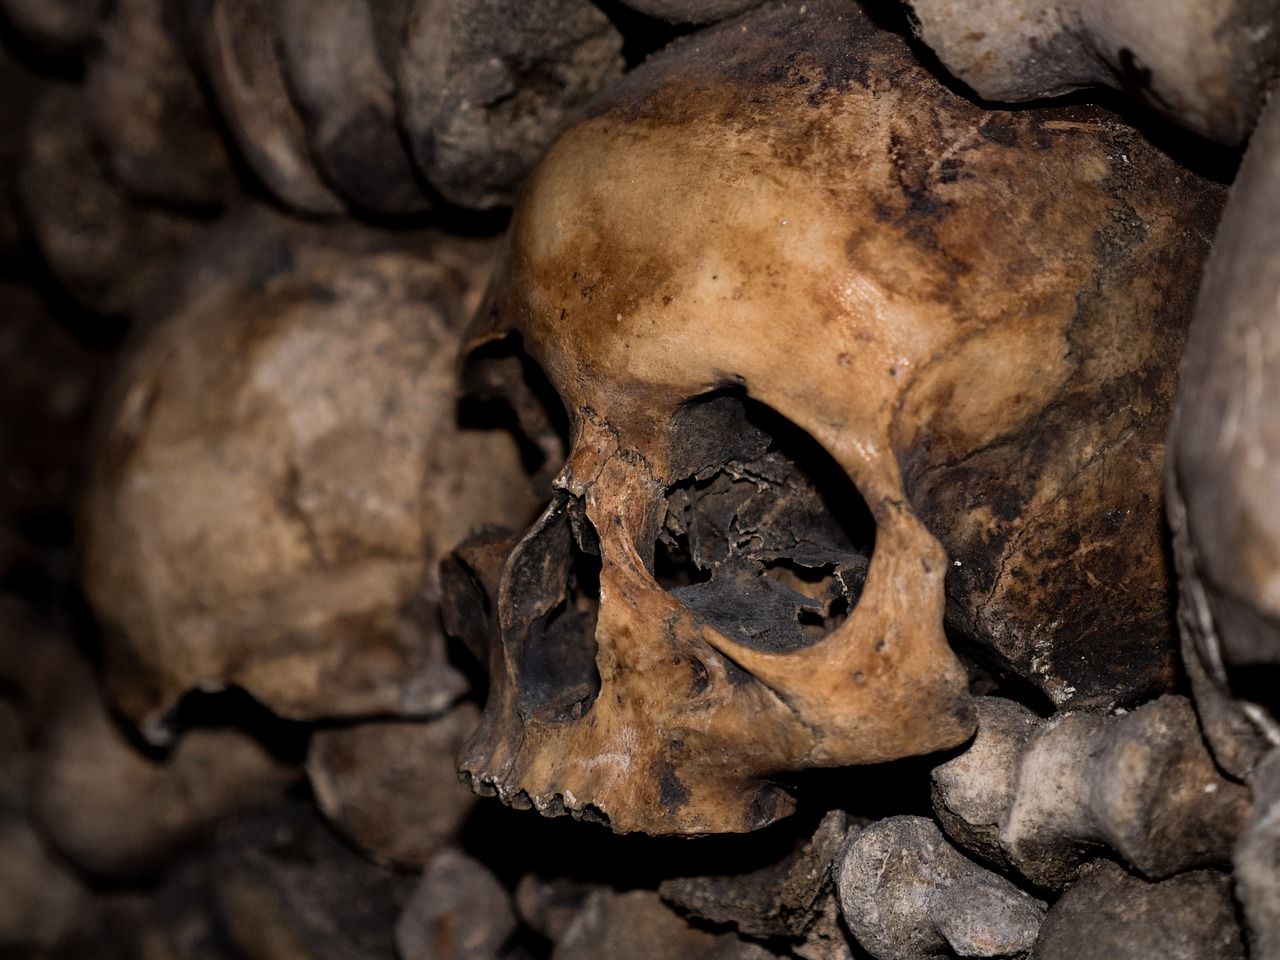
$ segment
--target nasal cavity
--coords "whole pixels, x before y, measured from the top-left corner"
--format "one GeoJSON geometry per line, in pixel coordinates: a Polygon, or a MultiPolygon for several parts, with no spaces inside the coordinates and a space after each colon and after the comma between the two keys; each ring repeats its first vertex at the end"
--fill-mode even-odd
{"type": "Polygon", "coordinates": [[[670,426],[670,455],[675,479],[666,490],[666,515],[654,552],[653,571],[656,581],[710,625],[747,646],[781,653],[820,641],[846,621],[860,597],[873,551],[876,531],[871,512],[852,481],[830,454],[802,428],[735,387],[692,398],[677,414],[670,426]]]}
{"type": "Polygon", "coordinates": [[[596,635],[601,564],[598,538],[579,499],[560,495],[555,499],[513,557],[506,573],[504,635],[516,674],[516,707],[525,721],[562,722],[583,717],[600,692],[601,682],[596,663],[597,646],[596,635]]]}
{"type": "Polygon", "coordinates": [[[501,339],[484,344],[469,353],[464,362],[461,397],[457,412],[460,425],[471,430],[497,429],[509,433],[518,445],[524,466],[540,496],[549,496],[551,482],[563,465],[569,443],[569,419],[563,403],[543,370],[524,348],[522,338],[512,332],[501,339]]]}

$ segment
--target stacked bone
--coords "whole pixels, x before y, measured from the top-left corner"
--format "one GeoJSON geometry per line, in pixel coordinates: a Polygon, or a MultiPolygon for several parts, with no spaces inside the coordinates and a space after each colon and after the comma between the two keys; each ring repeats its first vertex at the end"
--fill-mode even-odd
{"type": "MultiPolygon", "coordinates": [[[[516,4],[495,0],[379,3],[368,0],[274,3],[257,0],[130,0],[109,5],[72,0],[12,0],[2,6],[34,55],[49,51],[58,76],[83,73],[81,86],[50,81],[32,111],[20,192],[35,244],[62,285],[93,311],[127,313],[173,250],[244,191],[266,191],[297,212],[326,217],[355,214],[405,218],[450,205],[481,211],[509,203],[517,184],[577,108],[622,71],[622,36],[589,0],[553,0],[516,4]]],[[[32,98],[14,91],[15,104],[32,98]]]]}
{"type": "MultiPolygon", "coordinates": [[[[72,638],[74,624],[36,609],[66,595],[66,559],[54,544],[9,558],[2,654],[6,742],[3,940],[7,948],[81,956],[119,925],[138,936],[121,950],[184,956],[216,925],[247,954],[321,936],[312,924],[351,921],[342,936],[388,943],[409,881],[397,871],[420,868],[455,839],[473,800],[456,782],[453,756],[476,719],[463,676],[447,662],[437,619],[439,558],[451,543],[478,525],[519,522],[535,505],[510,436],[458,425],[455,406],[454,345],[477,296],[492,244],[427,232],[384,234],[349,224],[322,228],[249,207],[218,222],[166,271],[164,288],[137,312],[148,328],[117,365],[114,384],[103,395],[79,541],[86,589],[102,627],[102,688],[72,638]],[[289,797],[308,781],[318,809],[368,860],[325,835],[310,808],[289,797]],[[386,916],[362,917],[356,890],[384,889],[386,916]],[[315,862],[300,887],[286,872],[301,849],[315,862]],[[109,897],[92,896],[90,883],[120,887],[109,897]],[[272,898],[283,891],[294,897],[272,914],[272,898]]],[[[34,305],[21,342],[29,362],[58,345],[48,317],[34,305]]],[[[93,380],[68,386],[64,403],[86,404],[93,380]]]]}
{"type": "Polygon", "coordinates": [[[1206,273],[1180,398],[1168,484],[1183,588],[1180,662],[1160,509],[1163,445],[1198,278],[1226,191],[1190,144],[1155,129],[1169,153],[1107,109],[1077,103],[992,111],[934,75],[904,38],[910,28],[981,97],[1034,100],[1093,83],[1122,87],[1187,129],[1232,146],[1248,139],[1276,69],[1279,10],[1244,0],[1162,6],[1154,32],[1142,0],[1089,6],[992,0],[968,7],[914,0],[901,25],[840,0],[0,0],[15,58],[0,51],[0,112],[23,136],[1,152],[0,251],[11,330],[0,336],[6,421],[0,552],[0,955],[172,958],[845,958],[1280,957],[1280,701],[1259,677],[1278,661],[1271,560],[1270,328],[1280,276],[1280,113],[1263,113],[1206,273]],[[493,235],[521,189],[507,240],[493,235]]]}

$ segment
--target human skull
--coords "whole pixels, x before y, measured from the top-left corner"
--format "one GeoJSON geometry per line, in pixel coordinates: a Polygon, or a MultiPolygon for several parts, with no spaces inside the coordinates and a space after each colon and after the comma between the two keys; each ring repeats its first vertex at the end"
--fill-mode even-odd
{"type": "Polygon", "coordinates": [[[1280,190],[1280,100],[1273,99],[1263,114],[1235,181],[1200,294],[1170,434],[1167,483],[1169,518],[1179,570],[1184,662],[1205,734],[1222,769],[1243,780],[1267,752],[1280,746],[1280,578],[1280,525],[1273,505],[1280,490],[1280,423],[1274,415],[1280,395],[1280,270],[1280,190]]]}
{"type": "Polygon", "coordinates": [[[538,509],[512,438],[499,430],[466,429],[457,419],[455,357],[463,327],[481,292],[489,244],[425,233],[390,235],[350,225],[324,227],[252,209],[215,227],[144,318],[154,323],[123,367],[108,402],[85,501],[83,551],[85,590],[104,627],[104,668],[115,706],[156,742],[173,736],[173,710],[186,691],[240,687],[281,716],[299,720],[370,715],[419,715],[439,711],[466,689],[465,679],[448,664],[437,616],[439,560],[475,526],[527,521],[538,509]]]}
{"type": "Polygon", "coordinates": [[[1142,697],[1172,681],[1172,649],[1158,503],[1161,440],[1191,296],[1220,195],[1100,109],[1072,107],[990,114],[952,93],[916,63],[900,38],[877,31],[855,7],[835,1],[768,5],[750,17],[696,36],[634,72],[556,143],[526,186],[490,298],[473,327],[473,346],[514,334],[544,369],[572,419],[571,449],[545,514],[514,547],[490,536],[459,553],[448,577],[447,623],[466,640],[490,634],[490,702],[461,765],[475,787],[521,806],[606,820],[614,830],[691,834],[760,828],[791,809],[777,775],[806,768],[875,763],[955,746],[974,731],[974,709],[943,624],[1062,703],[1103,705],[1142,697]],[[467,598],[469,582],[491,596],[467,598]]]}

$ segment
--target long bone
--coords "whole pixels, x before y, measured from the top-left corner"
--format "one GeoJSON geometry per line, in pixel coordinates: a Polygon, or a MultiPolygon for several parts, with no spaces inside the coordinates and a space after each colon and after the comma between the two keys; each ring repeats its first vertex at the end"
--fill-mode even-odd
{"type": "Polygon", "coordinates": [[[968,751],[933,771],[934,807],[950,837],[975,853],[1011,866],[1038,885],[1059,889],[1072,881],[1084,861],[1109,850],[1153,879],[1195,867],[1226,863],[1248,807],[1248,792],[1218,773],[1203,744],[1193,711],[1186,698],[1167,696],[1127,713],[1111,716],[1078,712],[1043,720],[1015,702],[993,698],[979,698],[979,733],[968,751]]]}
{"type": "Polygon", "coordinates": [[[842,912],[856,940],[879,960],[922,960],[951,953],[964,957],[1022,956],[1034,944],[1046,906],[999,875],[968,859],[948,843],[933,821],[920,817],[899,816],[882,820],[859,832],[855,831],[835,867],[842,912]]]}

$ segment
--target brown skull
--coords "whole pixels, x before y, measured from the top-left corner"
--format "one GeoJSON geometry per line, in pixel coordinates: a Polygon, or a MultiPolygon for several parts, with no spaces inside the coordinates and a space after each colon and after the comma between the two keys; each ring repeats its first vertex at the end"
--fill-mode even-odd
{"type": "Polygon", "coordinates": [[[464,678],[447,664],[437,615],[439,559],[476,526],[525,521],[537,508],[511,438],[499,431],[466,429],[457,421],[455,358],[466,317],[479,299],[487,245],[425,233],[386,234],[350,225],[324,227],[250,209],[226,220],[207,235],[147,314],[154,324],[129,356],[104,407],[104,423],[86,496],[82,553],[86,591],[104,627],[105,670],[115,706],[156,742],[174,735],[174,708],[188,691],[240,687],[283,717],[302,720],[369,715],[419,715],[443,709],[467,687],[464,678]]]}
{"type": "Polygon", "coordinates": [[[899,38],[876,31],[854,7],[836,1],[768,5],[751,17],[699,35],[637,70],[553,147],[523,193],[489,305],[477,320],[476,345],[515,333],[543,368],[571,417],[571,450],[546,513],[514,547],[491,538],[462,552],[450,574],[449,622],[466,639],[490,630],[492,688],[483,723],[461,760],[475,787],[517,805],[604,819],[617,831],[692,833],[756,829],[791,809],[776,775],[805,768],[880,762],[955,746],[973,732],[974,710],[943,624],[1062,703],[1118,703],[1167,686],[1172,663],[1158,501],[1161,442],[1188,306],[1219,196],[1103,111],[1078,107],[989,114],[952,93],[919,66],[899,38]],[[488,587],[493,603],[463,596],[467,580],[488,587]]]}

